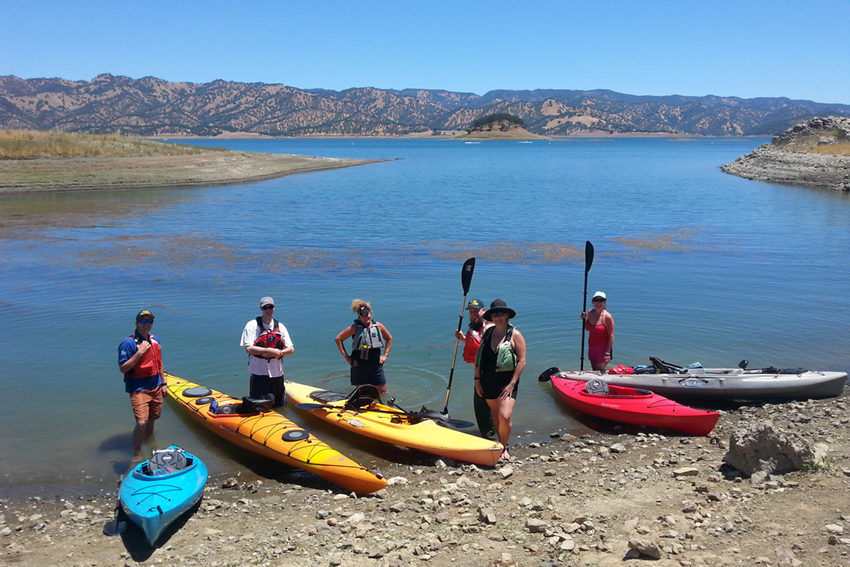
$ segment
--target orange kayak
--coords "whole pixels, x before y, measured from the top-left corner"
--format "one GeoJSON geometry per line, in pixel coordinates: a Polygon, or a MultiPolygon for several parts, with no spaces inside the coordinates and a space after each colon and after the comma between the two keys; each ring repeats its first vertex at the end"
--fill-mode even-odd
{"type": "MultiPolygon", "coordinates": [[[[412,419],[412,415],[397,408],[386,406],[374,401],[364,408],[350,408],[344,399],[323,403],[324,407],[306,411],[336,426],[360,435],[381,441],[411,448],[460,461],[485,466],[495,466],[504,450],[500,443],[442,426],[432,419],[412,419]]],[[[294,405],[315,402],[319,399],[315,395],[324,391],[315,387],[287,381],[286,390],[289,402],[294,405]]]]}
{"type": "Polygon", "coordinates": [[[381,475],[371,471],[335,450],[282,415],[273,410],[258,408],[248,413],[238,413],[242,401],[221,392],[166,374],[170,400],[215,434],[249,451],[313,473],[346,489],[361,494],[371,493],[386,487],[387,481],[381,475]]]}

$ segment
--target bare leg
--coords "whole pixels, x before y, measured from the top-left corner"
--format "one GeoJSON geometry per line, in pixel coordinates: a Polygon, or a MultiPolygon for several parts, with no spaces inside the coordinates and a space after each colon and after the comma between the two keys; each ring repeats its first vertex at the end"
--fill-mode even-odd
{"type": "Polygon", "coordinates": [[[132,436],[133,450],[134,456],[139,456],[141,453],[141,449],[143,441],[148,435],[147,431],[148,427],[148,423],[150,423],[150,429],[153,430],[153,421],[137,421],[132,436]]]}
{"type": "Polygon", "coordinates": [[[510,397],[505,400],[496,399],[494,400],[486,400],[491,409],[499,441],[505,447],[501,458],[504,460],[511,459],[508,450],[508,445],[510,434],[512,430],[512,413],[516,400],[510,397]]]}

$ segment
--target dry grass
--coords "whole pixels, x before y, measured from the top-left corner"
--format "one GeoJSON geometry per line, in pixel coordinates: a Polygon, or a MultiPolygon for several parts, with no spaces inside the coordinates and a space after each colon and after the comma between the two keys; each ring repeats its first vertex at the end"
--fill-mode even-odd
{"type": "Polygon", "coordinates": [[[149,141],[145,139],[125,137],[113,135],[95,135],[54,132],[3,130],[0,134],[0,159],[28,159],[66,157],[128,157],[196,155],[206,153],[214,149],[149,141]]]}
{"type": "Polygon", "coordinates": [[[828,144],[813,146],[802,147],[792,146],[786,146],[786,149],[792,149],[796,151],[803,151],[820,154],[839,155],[850,155],[850,143],[841,143],[837,144],[828,144]]]}

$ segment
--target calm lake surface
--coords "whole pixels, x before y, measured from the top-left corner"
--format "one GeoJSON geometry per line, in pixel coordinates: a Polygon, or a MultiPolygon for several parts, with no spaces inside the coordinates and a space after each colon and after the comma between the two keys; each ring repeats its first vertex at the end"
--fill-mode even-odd
{"type": "MultiPolygon", "coordinates": [[[[0,199],[0,476],[4,494],[53,496],[70,492],[114,491],[118,476],[129,466],[132,413],[117,365],[117,345],[134,330],[134,313],[147,307],[157,315],[154,331],[163,342],[165,369],[179,376],[239,396],[248,394],[247,358],[238,341],[245,322],[259,314],[259,297],[272,295],[297,351],[284,361],[288,379],[348,392],[347,369],[332,340],[354,318],[348,306],[354,297],[369,300],[396,340],[386,367],[390,393],[403,407],[443,409],[462,297],[460,270],[464,259],[477,257],[469,298],[503,299],[519,313],[514,322],[528,340],[528,358],[514,417],[514,441],[545,440],[551,432],[585,433],[596,424],[566,409],[536,377],[547,367],[578,368],[580,360],[585,240],[596,249],[587,291],[604,290],[616,324],[614,364],[646,364],[650,354],[675,363],[732,366],[747,358],[751,367],[768,365],[850,371],[850,293],[850,195],[748,181],[722,173],[719,168],[763,143],[764,139],[675,141],[663,139],[601,139],[534,143],[425,140],[195,140],[188,143],[248,151],[393,160],[359,167],[298,175],[247,185],[194,189],[9,196],[0,199]]],[[[297,483],[302,476],[233,448],[183,419],[167,403],[156,429],[156,445],[179,444],[202,458],[214,474],[259,475],[297,483]]],[[[414,463],[422,456],[347,436],[292,408],[280,411],[344,453],[380,472],[389,460],[414,463]]],[[[458,356],[448,409],[453,417],[471,420],[471,368],[458,356]]]]}

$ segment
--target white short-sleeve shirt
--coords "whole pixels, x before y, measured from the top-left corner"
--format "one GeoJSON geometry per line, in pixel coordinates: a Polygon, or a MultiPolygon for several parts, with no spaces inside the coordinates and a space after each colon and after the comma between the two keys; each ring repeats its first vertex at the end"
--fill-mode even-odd
{"type": "MultiPolygon", "coordinates": [[[[262,376],[278,377],[284,374],[283,370],[282,359],[272,358],[271,360],[249,355],[249,373],[262,376]]],[[[260,327],[257,323],[256,319],[251,319],[246,325],[243,331],[240,343],[242,347],[252,346],[261,333],[260,327]]],[[[278,328],[283,339],[286,348],[293,345],[293,344],[286,328],[282,323],[278,322],[278,328]]],[[[271,330],[271,325],[262,324],[263,330],[271,330]]]]}

